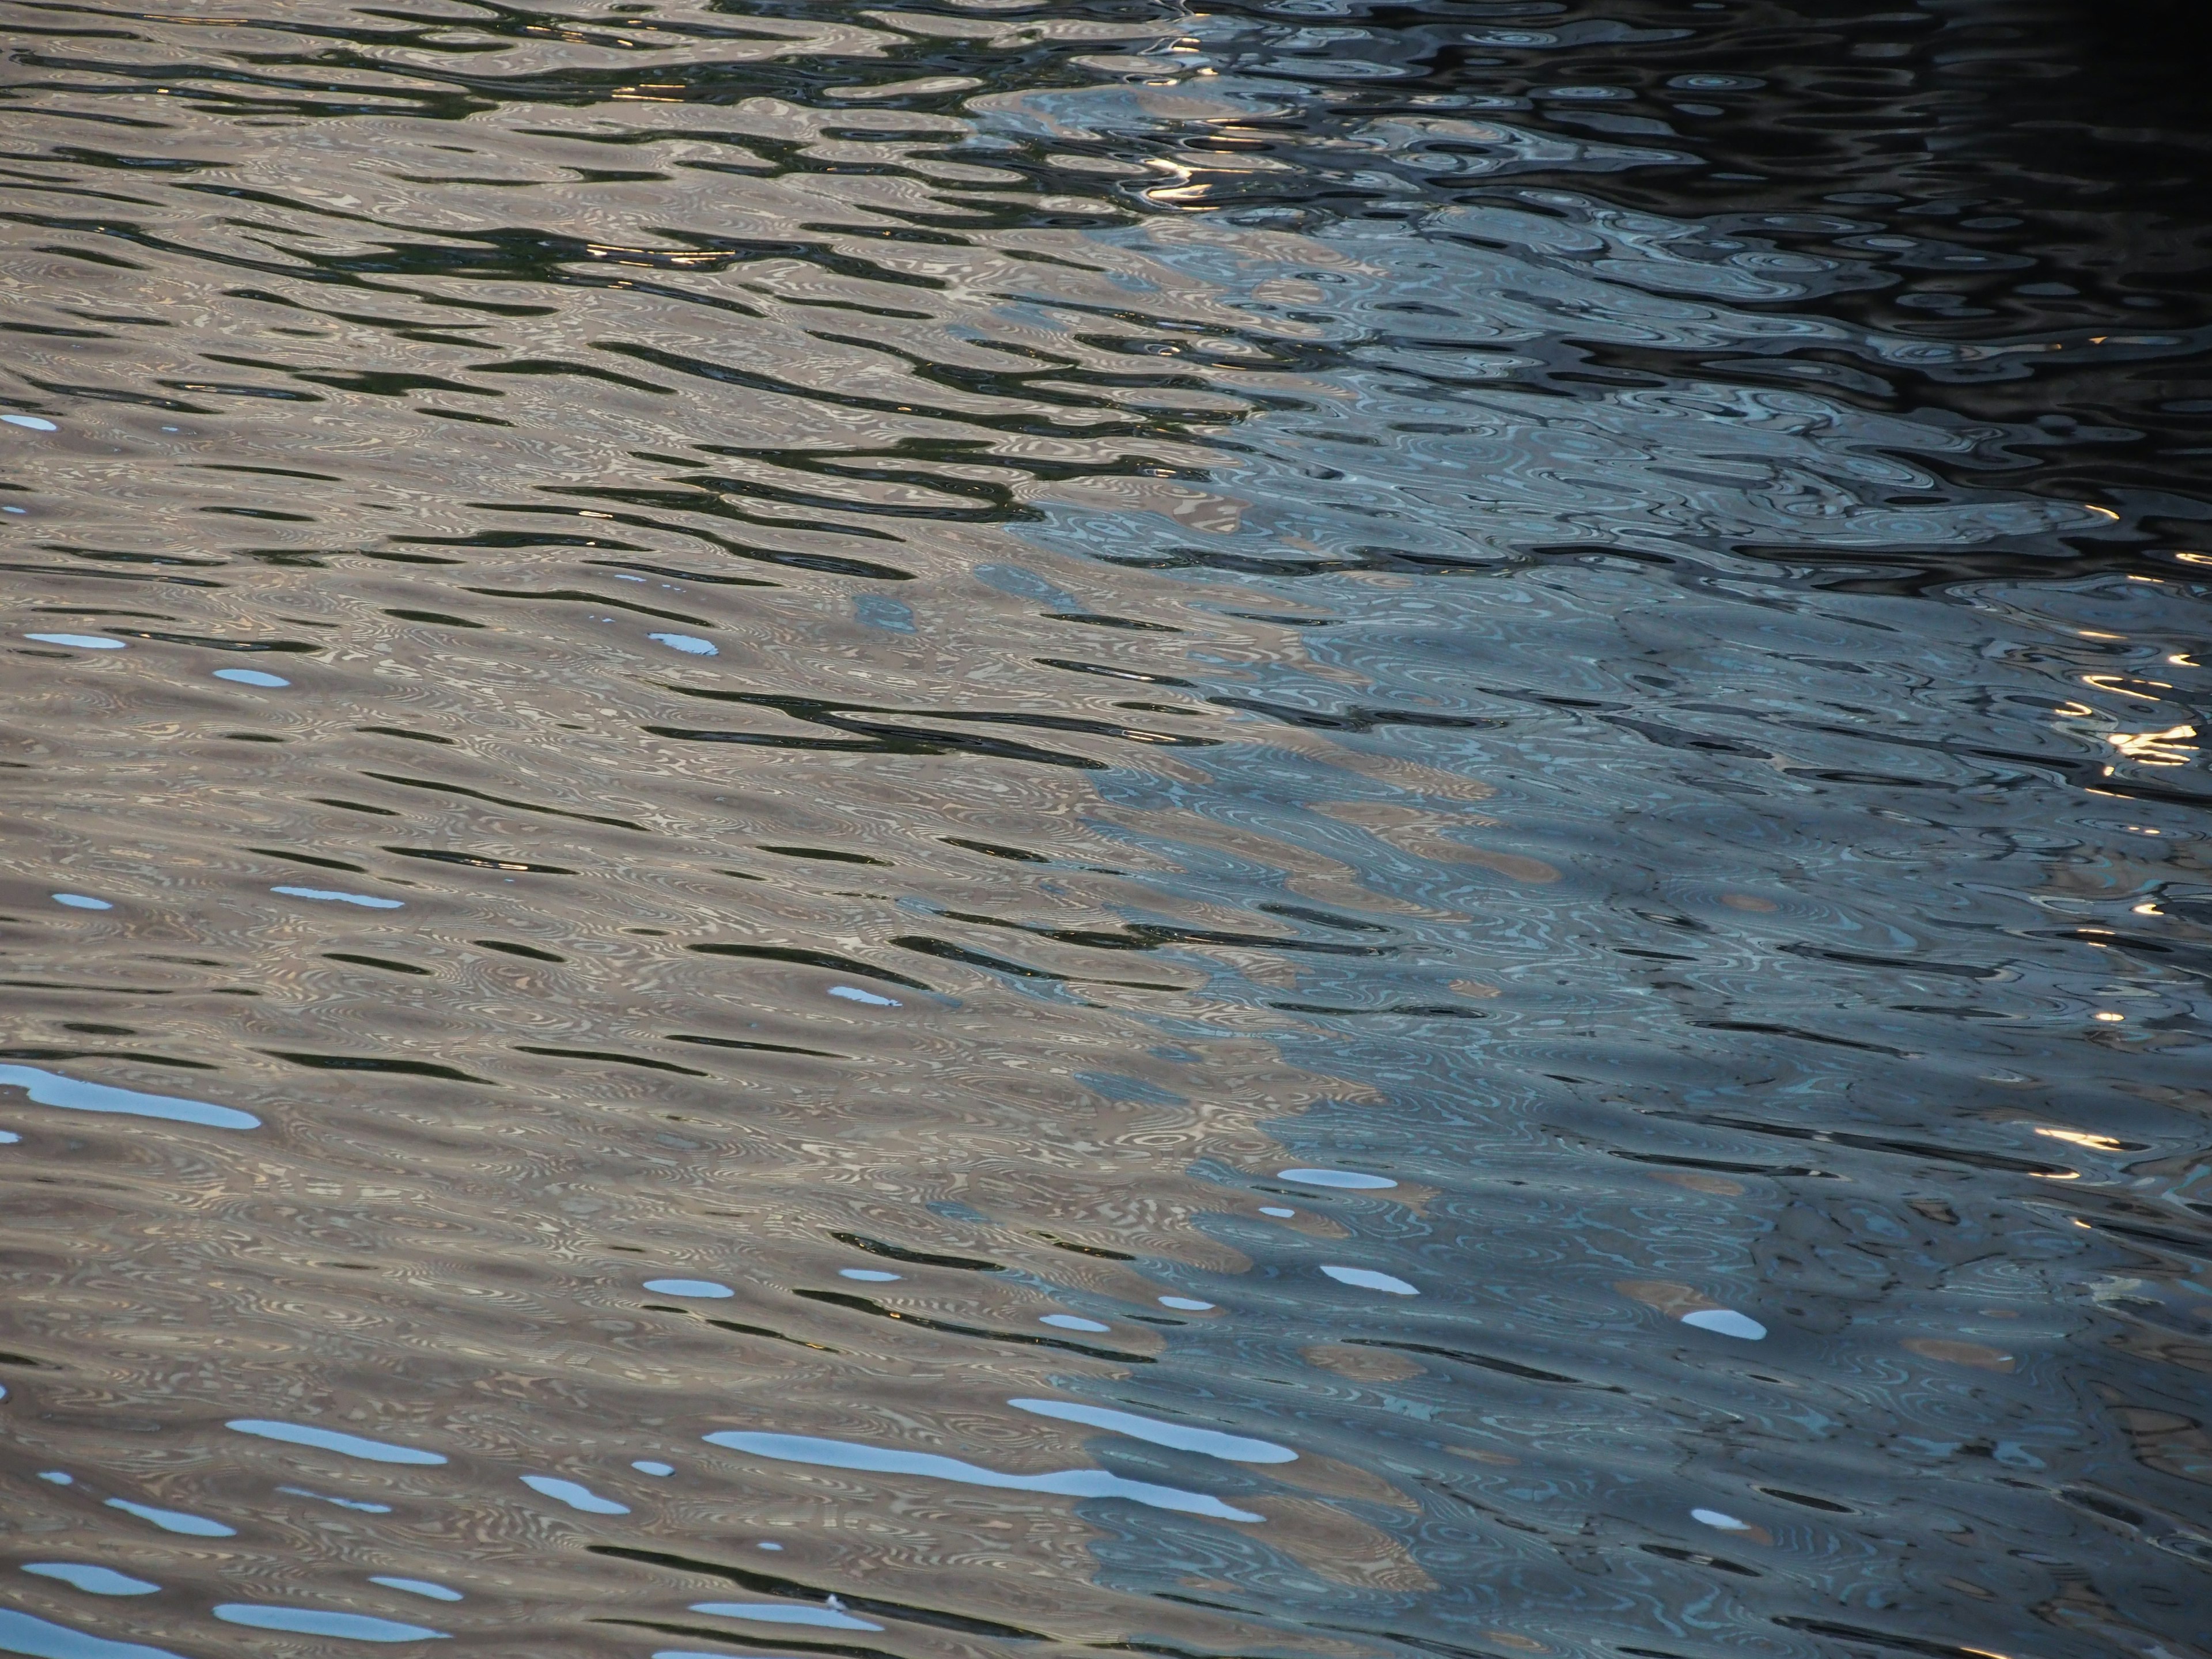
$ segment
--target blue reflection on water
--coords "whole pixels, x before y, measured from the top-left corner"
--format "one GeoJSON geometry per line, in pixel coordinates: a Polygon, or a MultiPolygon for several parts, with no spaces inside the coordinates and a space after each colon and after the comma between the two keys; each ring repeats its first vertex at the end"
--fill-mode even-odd
{"type": "Polygon", "coordinates": [[[33,1103],[68,1109],[142,1116],[222,1128],[246,1129],[259,1127],[261,1120],[247,1112],[189,1098],[156,1095],[66,1077],[35,1067],[10,1064],[0,1066],[0,1085],[24,1088],[33,1103]]]}
{"type": "Polygon", "coordinates": [[[599,1495],[580,1483],[556,1477],[532,1474],[520,1477],[522,1484],[540,1493],[579,1511],[601,1515],[623,1515],[631,1512],[627,1506],[599,1495]]]}
{"type": "Polygon", "coordinates": [[[1236,1509],[1212,1495],[1128,1480],[1100,1469],[1066,1470],[1025,1475],[1012,1474],[941,1455],[811,1437],[728,1430],[702,1437],[709,1443],[775,1460],[893,1474],[908,1474],[982,1486],[1045,1492],[1079,1498],[1120,1498],[1155,1508],[1238,1522],[1261,1522],[1263,1516],[1236,1509]]]}
{"type": "Polygon", "coordinates": [[[167,1510],[118,1498],[106,1499],[106,1505],[135,1516],[169,1532],[191,1536],[218,1537],[235,1536],[235,1529],[221,1522],[188,1513],[167,1510]]]}
{"type": "Polygon", "coordinates": [[[371,908],[386,909],[403,908],[404,902],[387,898],[356,894],[337,890],[321,890],[294,885],[278,885],[270,889],[274,893],[315,901],[342,902],[371,908]]]}
{"type": "Polygon", "coordinates": [[[695,1299],[721,1299],[735,1295],[731,1287],[715,1281],[699,1279],[671,1278],[646,1280],[643,1286],[647,1291],[663,1295],[695,1299]]]}
{"type": "Polygon", "coordinates": [[[21,1569],[25,1572],[60,1580],[82,1591],[97,1595],[126,1596],[154,1593],[161,1588],[158,1584],[135,1578],[108,1567],[88,1564],[64,1563],[26,1563],[21,1569]]]}
{"type": "Polygon", "coordinates": [[[878,595],[863,594],[854,599],[855,618],[865,625],[896,633],[911,634],[917,632],[913,610],[904,603],[878,595]]]}
{"type": "Polygon", "coordinates": [[[797,1604],[748,1604],[718,1602],[693,1603],[690,1610],[728,1618],[769,1623],[805,1625],[848,1630],[881,1631],[884,1626],[855,1617],[837,1608],[797,1604]]]}
{"type": "Polygon", "coordinates": [[[173,1650],[102,1638],[18,1611],[0,1609],[0,1651],[25,1656],[29,1659],[180,1659],[173,1650]]]}
{"type": "Polygon", "coordinates": [[[371,1616],[316,1609],[258,1604],[226,1603],[211,1609],[217,1620],[252,1628],[368,1642],[385,1643],[447,1638],[447,1632],[371,1616]]]}
{"type": "Polygon", "coordinates": [[[1391,1178],[1359,1172],[1331,1169],[1295,1168],[1279,1171],[1279,1178],[1304,1184],[1356,1190],[1379,1190],[1396,1188],[1398,1182],[1391,1178]]]}
{"type": "Polygon", "coordinates": [[[1337,1282],[1355,1287],[1376,1291],[1395,1295],[1417,1295],[1417,1288],[1402,1279],[1379,1271],[1352,1267],[1323,1264],[1321,1272],[1337,1282]]]}
{"type": "Polygon", "coordinates": [[[1711,1309],[1694,1311],[1682,1316],[1682,1323],[1718,1334],[1748,1340],[1762,1340],[1767,1334],[1766,1328],[1759,1322],[1734,1310],[1711,1309]]]}
{"type": "Polygon", "coordinates": [[[314,1426],[262,1419],[233,1419],[226,1426],[241,1433],[335,1452],[352,1457],[380,1462],[421,1465],[441,1465],[447,1461],[442,1455],[314,1426]]]}
{"type": "Polygon", "coordinates": [[[1071,1314],[1056,1313],[1040,1316],[1040,1322],[1060,1328],[1091,1333],[1107,1333],[1112,1328],[1107,1323],[1071,1314]]]}
{"type": "Polygon", "coordinates": [[[1297,1452],[1268,1441],[1237,1436],[1191,1425],[1172,1423],[1081,1402],[1030,1398],[1013,1398],[1007,1403],[1018,1409],[1037,1415],[1099,1427],[1156,1444],[1196,1452],[1233,1462],[1269,1464],[1295,1461],[1297,1452]]]}
{"type": "Polygon", "coordinates": [[[387,1505],[336,1497],[292,1486],[283,1486],[274,1489],[281,1493],[307,1498],[356,1511],[376,1514],[392,1513],[391,1506],[387,1505]]]}
{"type": "Polygon", "coordinates": [[[464,1599],[463,1593],[429,1581],[399,1577],[374,1576],[368,1578],[370,1583],[410,1594],[446,1602],[458,1601],[464,1599]]]}

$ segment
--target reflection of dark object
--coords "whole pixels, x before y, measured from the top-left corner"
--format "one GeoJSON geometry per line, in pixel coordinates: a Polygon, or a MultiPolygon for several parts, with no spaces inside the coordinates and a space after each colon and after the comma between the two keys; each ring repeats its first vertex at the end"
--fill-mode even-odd
{"type": "MultiPolygon", "coordinates": [[[[2212,944],[2199,940],[2162,939],[2142,932],[2075,928],[2040,932],[2039,937],[2075,939],[2104,948],[2156,957],[2163,969],[2212,978],[2212,944]]],[[[2212,904],[2184,902],[2165,906],[2167,915],[2200,926],[2212,926],[2212,904]]]]}
{"type": "MultiPolygon", "coordinates": [[[[723,1564],[661,1552],[612,1545],[589,1545],[588,1553],[667,1567],[680,1572],[725,1578],[752,1592],[816,1601],[829,1593],[818,1587],[785,1577],[723,1564]]],[[[842,1604],[851,1609],[979,1636],[1006,1639],[1036,1640],[1052,1639],[1024,1628],[902,1603],[847,1595],[842,1604]]],[[[730,1638],[726,1632],[715,1631],[715,1638],[727,1643],[730,1638]]]]}
{"type": "Polygon", "coordinates": [[[867,1252],[905,1262],[972,1271],[997,1273],[1006,1271],[1000,1264],[977,1258],[922,1252],[846,1231],[832,1231],[830,1236],[840,1242],[867,1252]]]}
{"type": "MultiPolygon", "coordinates": [[[[1844,325],[1845,339],[1748,346],[1705,365],[1724,380],[1798,387],[1865,408],[1945,411],[2016,430],[1972,466],[2036,473],[2027,487],[2052,500],[2117,501],[2200,470],[2181,454],[2205,445],[2212,410],[2196,367],[2212,316],[2212,198],[2203,191],[2204,67],[2212,55],[2212,12],[2179,0],[2118,7],[2087,0],[1929,0],[1917,9],[1795,5],[1664,20],[1689,27],[1585,35],[1571,13],[1520,36],[1493,29],[1454,40],[1421,13],[1395,25],[1388,48],[1367,40],[1336,50],[1419,66],[1423,90],[1528,100],[1502,122],[1577,142],[1634,145],[1652,159],[1607,171],[1597,197],[1684,224],[1669,258],[1771,278],[1786,295],[1726,300],[1742,311],[1823,316],[1844,325]],[[1599,102],[1583,96],[1593,84],[1631,94],[1599,102]]],[[[1486,173],[1443,137],[1395,149],[1387,168],[1431,202],[1577,222],[1594,191],[1587,167],[1571,160],[1486,173]]],[[[1582,338],[1565,316],[1540,365],[1503,377],[1578,398],[1672,384],[1685,367],[1676,351],[1582,338]]],[[[1565,269],[1616,264],[1610,251],[1559,247],[1534,257],[1565,269]]],[[[1329,208],[1356,212],[1381,191],[1342,185],[1329,208]]],[[[1948,562],[2021,564],[1995,550],[1948,562]]],[[[1284,132],[1271,147],[1295,156],[1299,135],[1284,132]]]]}

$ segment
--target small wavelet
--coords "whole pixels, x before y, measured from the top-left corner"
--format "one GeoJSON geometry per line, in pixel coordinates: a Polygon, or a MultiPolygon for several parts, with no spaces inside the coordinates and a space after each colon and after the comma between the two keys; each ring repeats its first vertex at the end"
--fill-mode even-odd
{"type": "Polygon", "coordinates": [[[1354,1190],[1379,1190],[1396,1188],[1399,1183],[1391,1178],[1360,1172],[1329,1169],[1293,1168],[1279,1171],[1279,1178],[1303,1184],[1354,1190]]]}
{"type": "Polygon", "coordinates": [[[879,1632],[885,1627],[854,1616],[839,1608],[795,1604],[708,1602],[692,1604],[691,1611],[752,1622],[811,1626],[836,1629],[879,1632]]]}
{"type": "Polygon", "coordinates": [[[394,909],[404,907],[404,901],[352,893],[338,890],[323,890],[292,885],[280,885],[270,889],[274,893],[319,902],[340,902],[374,909],[394,909]]]}
{"type": "Polygon", "coordinates": [[[431,1581],[392,1576],[372,1576],[367,1582],[412,1595],[443,1602],[454,1602],[465,1599],[463,1593],[431,1581]]]}
{"type": "Polygon", "coordinates": [[[356,1499],[337,1497],[293,1486],[281,1486],[275,1488],[276,1492],[287,1495],[302,1497],[363,1513],[388,1514],[392,1512],[392,1506],[356,1499]]]}
{"type": "Polygon", "coordinates": [[[630,1513],[629,1507],[596,1493],[580,1483],[556,1477],[532,1474],[520,1477],[521,1483],[536,1492],[580,1512],[599,1515],[623,1515],[630,1513]]]}
{"type": "Polygon", "coordinates": [[[0,414],[0,421],[27,429],[43,432],[53,432],[58,429],[56,423],[45,418],[20,413],[0,414]]]}
{"type": "Polygon", "coordinates": [[[212,678],[254,687],[273,689],[288,687],[292,684],[289,679],[264,671],[241,668],[226,668],[212,671],[212,678]]]}
{"type": "Polygon", "coordinates": [[[1263,1516],[1234,1508],[1212,1496],[1154,1484],[1128,1480],[1103,1470],[1067,1470],[1027,1475],[1010,1474],[945,1456],[817,1437],[728,1430],[704,1436],[707,1443],[770,1459],[890,1474],[908,1474],[982,1486],[1046,1492],[1078,1498],[1120,1498],[1155,1508],[1243,1522],[1260,1522],[1263,1516]]]}
{"type": "Polygon", "coordinates": [[[733,1297],[735,1292],[730,1286],[715,1281],[691,1279],[670,1278],[645,1280],[642,1288],[653,1293],[690,1299],[725,1299],[733,1297]]]}
{"type": "Polygon", "coordinates": [[[829,988],[828,994],[844,1000],[872,1006],[896,1007],[902,1005],[897,1000],[854,987],[840,985],[829,988]]]}
{"type": "Polygon", "coordinates": [[[1192,1425],[1178,1424],[1082,1402],[1016,1397],[1007,1402],[1015,1408],[1037,1415],[1105,1429],[1156,1444],[1195,1452],[1231,1462],[1268,1464],[1296,1461],[1297,1452],[1273,1443],[1227,1433],[1192,1425]]]}
{"type": "Polygon", "coordinates": [[[393,1643],[447,1638],[447,1632],[368,1615],[295,1607],[252,1603],[222,1603],[211,1608],[214,1617],[231,1624],[281,1632],[374,1643],[393,1643]]]}
{"type": "Polygon", "coordinates": [[[1040,1322],[1060,1328],[1091,1333],[1107,1333],[1112,1328],[1109,1324],[1079,1316],[1064,1313],[1055,1313],[1040,1316],[1040,1322]]]}
{"type": "Polygon", "coordinates": [[[45,632],[27,633],[24,637],[39,642],[87,650],[119,650],[126,648],[125,641],[101,635],[45,632]]]}
{"type": "Polygon", "coordinates": [[[335,1452],[346,1456],[378,1462],[430,1466],[447,1463],[445,1455],[427,1450],[380,1441],[317,1426],[263,1419],[233,1419],[226,1426],[244,1434],[335,1452]]]}
{"type": "Polygon", "coordinates": [[[161,1587],[101,1565],[70,1563],[25,1563],[21,1569],[25,1572],[60,1580],[80,1590],[101,1595],[130,1596],[155,1593],[161,1587]]]}
{"type": "Polygon", "coordinates": [[[671,633],[653,633],[647,637],[684,653],[702,656],[712,656],[719,654],[718,647],[710,641],[696,636],[671,633]]]}
{"type": "Polygon", "coordinates": [[[839,1269],[839,1275],[845,1279],[864,1282],[884,1283],[900,1280],[903,1275],[884,1270],[850,1267],[839,1269]]]}
{"type": "Polygon", "coordinates": [[[0,1651],[25,1656],[27,1659],[182,1659],[171,1650],[100,1638],[19,1611],[0,1608],[0,1651]]]}
{"type": "Polygon", "coordinates": [[[1702,1309],[1681,1315],[1681,1323],[1744,1340],[1761,1340],[1768,1334],[1766,1326],[1733,1309],[1702,1309]]]}
{"type": "Polygon", "coordinates": [[[1419,1294],[1416,1287],[1403,1279],[1381,1271],[1359,1267],[1323,1264],[1321,1272],[1335,1281],[1347,1285],[1397,1295],[1408,1296],[1419,1294]]]}
{"type": "Polygon", "coordinates": [[[105,1499],[106,1506],[128,1513],[167,1531],[184,1535],[204,1537],[234,1537],[235,1529],[222,1522],[185,1512],[172,1510],[118,1498],[105,1499]]]}
{"type": "Polygon", "coordinates": [[[88,896],[67,892],[55,892],[50,896],[57,902],[69,908],[101,911],[112,909],[114,906],[111,902],[88,896]]]}
{"type": "Polygon", "coordinates": [[[151,1094],[70,1078],[25,1065],[0,1065],[0,1085],[22,1088],[33,1103],[65,1109],[148,1117],[204,1127],[243,1130],[260,1127],[261,1120],[248,1112],[189,1098],[151,1094]]]}

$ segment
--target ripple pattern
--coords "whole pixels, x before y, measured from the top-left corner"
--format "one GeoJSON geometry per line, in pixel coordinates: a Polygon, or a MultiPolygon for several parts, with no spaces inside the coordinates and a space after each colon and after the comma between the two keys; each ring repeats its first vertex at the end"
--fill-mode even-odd
{"type": "Polygon", "coordinates": [[[264,0],[155,13],[94,0],[0,0],[0,514],[3,794],[0,1650],[52,1659],[331,1655],[365,1644],[504,1659],[990,1659],[1110,1649],[1181,1659],[2201,1658],[2196,1577],[2212,1563],[2212,1219],[2207,341],[2212,341],[2203,21],[2174,3],[1410,0],[934,0],[898,9],[755,0],[264,0]]]}

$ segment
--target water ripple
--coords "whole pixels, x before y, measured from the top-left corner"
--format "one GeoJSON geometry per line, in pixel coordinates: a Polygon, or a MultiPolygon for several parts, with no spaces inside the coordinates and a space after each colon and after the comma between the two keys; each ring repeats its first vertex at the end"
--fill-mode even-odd
{"type": "Polygon", "coordinates": [[[937,1659],[1044,1641],[1180,1655],[2188,1654],[2204,1538],[2208,727],[2203,28],[2176,7],[1490,7],[1273,0],[1216,11],[1060,0],[860,10],[740,0],[401,9],[326,0],[191,14],[15,3],[0,204],[0,563],[10,574],[5,1165],[11,1572],[0,1650],[76,1659],[440,1641],[556,1658],[755,1649],[937,1659]]]}

